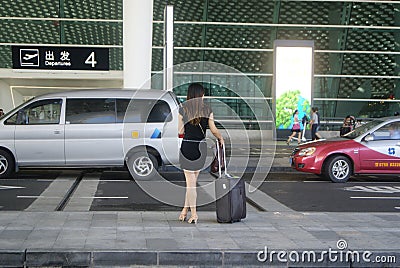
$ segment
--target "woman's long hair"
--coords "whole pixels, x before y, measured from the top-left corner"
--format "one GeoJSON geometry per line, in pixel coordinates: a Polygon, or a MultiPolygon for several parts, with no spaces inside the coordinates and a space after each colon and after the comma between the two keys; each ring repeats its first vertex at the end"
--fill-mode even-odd
{"type": "Polygon", "coordinates": [[[205,91],[203,86],[201,84],[197,83],[193,83],[188,87],[187,96],[187,101],[185,102],[184,109],[190,124],[197,125],[201,122],[201,117],[203,117],[204,111],[203,113],[204,108],[203,97],[205,91]]]}

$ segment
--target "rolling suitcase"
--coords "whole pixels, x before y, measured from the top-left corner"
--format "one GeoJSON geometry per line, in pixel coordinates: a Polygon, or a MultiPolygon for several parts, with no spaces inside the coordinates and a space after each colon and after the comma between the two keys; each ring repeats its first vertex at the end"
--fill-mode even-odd
{"type": "MultiPolygon", "coordinates": [[[[221,170],[221,165],[219,165],[219,176],[215,183],[216,205],[216,209],[217,221],[220,223],[231,223],[240,221],[246,217],[246,200],[245,183],[243,178],[232,176],[227,173],[227,169],[225,153],[225,147],[223,146],[222,152],[224,155],[223,159],[225,168],[223,174],[221,170]]],[[[221,159],[218,154],[220,150],[217,150],[217,159],[220,160],[221,159]]],[[[217,142],[217,146],[219,146],[218,141],[217,142]]]]}

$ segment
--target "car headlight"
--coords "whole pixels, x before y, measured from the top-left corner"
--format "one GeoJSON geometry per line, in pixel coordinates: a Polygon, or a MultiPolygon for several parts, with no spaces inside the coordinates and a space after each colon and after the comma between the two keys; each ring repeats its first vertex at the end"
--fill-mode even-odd
{"type": "Polygon", "coordinates": [[[300,156],[309,156],[313,154],[315,152],[316,148],[314,147],[310,147],[300,150],[299,155],[300,156]]]}

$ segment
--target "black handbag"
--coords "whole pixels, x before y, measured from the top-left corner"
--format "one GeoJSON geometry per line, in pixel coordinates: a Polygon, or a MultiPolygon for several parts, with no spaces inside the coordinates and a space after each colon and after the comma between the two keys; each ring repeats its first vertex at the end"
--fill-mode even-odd
{"type": "Polygon", "coordinates": [[[216,146],[216,154],[211,164],[211,165],[210,169],[212,173],[215,173],[219,171],[220,170],[225,170],[225,152],[224,152],[222,144],[219,143],[217,139],[216,146]],[[219,157],[219,162],[218,160],[219,157]]]}

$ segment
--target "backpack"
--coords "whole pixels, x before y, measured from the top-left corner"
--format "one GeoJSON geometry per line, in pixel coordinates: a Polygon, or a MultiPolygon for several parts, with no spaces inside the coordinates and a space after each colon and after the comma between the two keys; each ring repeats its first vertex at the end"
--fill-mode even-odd
{"type": "Polygon", "coordinates": [[[317,124],[320,125],[320,121],[321,123],[319,112],[316,112],[317,117],[318,121],[317,119],[317,124]]]}

